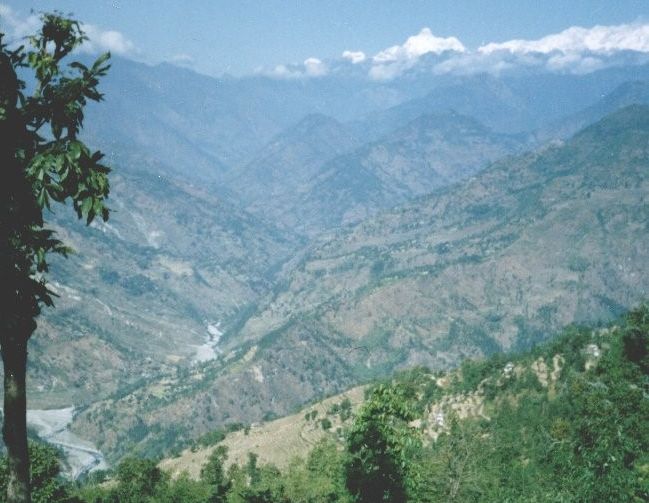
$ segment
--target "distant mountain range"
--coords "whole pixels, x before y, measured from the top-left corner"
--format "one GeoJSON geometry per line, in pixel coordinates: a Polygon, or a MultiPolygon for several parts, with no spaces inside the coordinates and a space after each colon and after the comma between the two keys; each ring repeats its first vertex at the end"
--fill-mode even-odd
{"type": "Polygon", "coordinates": [[[618,86],[614,90],[592,105],[576,113],[563,118],[557,121],[547,128],[542,128],[537,134],[536,141],[544,141],[555,138],[567,138],[582,128],[626,106],[637,104],[649,104],[649,81],[629,81],[618,86]]]}
{"type": "MultiPolygon", "coordinates": [[[[312,223],[304,221],[300,202],[304,197],[311,199],[313,179],[321,173],[325,164],[333,158],[357,148],[361,143],[351,132],[349,128],[332,118],[321,114],[309,114],[303,119],[274,138],[256,154],[252,160],[235,174],[233,178],[227,181],[228,187],[239,196],[242,203],[253,213],[265,216],[295,233],[313,227],[312,223]]],[[[317,232],[321,228],[313,228],[317,232]]]]}
{"type": "Polygon", "coordinates": [[[340,156],[326,163],[319,174],[314,178],[310,191],[302,196],[297,209],[300,220],[297,225],[306,226],[312,221],[322,230],[356,222],[374,214],[379,210],[391,207],[458,181],[475,173],[492,161],[505,156],[521,148],[522,138],[494,133],[473,119],[453,112],[443,113],[422,115],[379,140],[368,144],[348,154],[340,156]]]}
{"type": "Polygon", "coordinates": [[[112,70],[101,86],[107,101],[88,108],[85,136],[98,146],[119,156],[126,150],[156,158],[170,175],[215,182],[221,186],[230,169],[244,166],[256,156],[257,152],[278,135],[312,113],[324,114],[349,125],[356,137],[363,142],[374,141],[424,114],[434,114],[451,110],[476,119],[495,131],[510,133],[532,132],[591,105],[625,82],[649,79],[649,65],[613,67],[584,75],[543,73],[505,74],[499,77],[483,74],[461,77],[422,72],[387,81],[374,81],[362,75],[334,72],[322,78],[284,80],[261,76],[215,79],[167,64],[152,66],[114,57],[112,70]]]}

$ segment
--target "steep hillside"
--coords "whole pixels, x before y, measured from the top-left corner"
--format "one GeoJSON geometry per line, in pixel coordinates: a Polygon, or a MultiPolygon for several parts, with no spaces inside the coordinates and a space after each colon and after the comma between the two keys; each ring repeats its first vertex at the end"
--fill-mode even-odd
{"type": "Polygon", "coordinates": [[[122,173],[117,166],[112,181],[110,204],[114,211],[109,221],[86,227],[66,210],[48,217],[61,236],[78,252],[67,260],[56,260],[52,268],[52,288],[59,296],[56,310],[45,309],[32,345],[30,364],[30,403],[32,407],[79,405],[132,385],[142,379],[191,362],[214,357],[220,335],[248,305],[270,291],[273,269],[287,257],[296,243],[269,226],[264,225],[225,199],[218,198],[195,186],[147,174],[122,173]]]}
{"type": "Polygon", "coordinates": [[[524,346],[540,339],[552,329],[573,321],[607,319],[646,293],[649,281],[643,265],[649,250],[640,236],[647,232],[649,109],[631,106],[580,132],[567,143],[497,163],[472,179],[365,222],[314,248],[286,279],[286,287],[243,327],[240,338],[260,339],[273,330],[290,337],[296,320],[308,318],[323,330],[372,349],[370,361],[395,365],[424,361],[435,368],[455,361],[460,354],[524,346]]]}
{"type": "Polygon", "coordinates": [[[649,109],[631,106],[580,132],[568,142],[497,163],[473,178],[337,233],[332,240],[315,245],[289,268],[271,296],[259,301],[257,309],[242,326],[236,325],[225,339],[223,357],[187,372],[179,372],[162,382],[152,379],[142,387],[94,404],[78,416],[72,426],[81,437],[97,439],[99,447],[115,458],[131,450],[154,455],[229,422],[248,422],[286,413],[315,398],[337,392],[366,379],[386,375],[395,369],[424,363],[435,370],[455,365],[464,357],[526,347],[547,338],[566,323],[609,319],[647,295],[649,283],[645,265],[649,258],[646,236],[649,218],[649,109]]]}
{"type": "Polygon", "coordinates": [[[179,368],[163,377],[153,376],[141,380],[137,386],[126,388],[79,411],[72,424],[72,430],[82,438],[95,438],[96,445],[112,462],[129,453],[147,456],[159,456],[173,449],[185,447],[192,441],[217,427],[233,423],[247,423],[280,416],[297,409],[310,400],[334,394],[357,384],[358,380],[349,368],[356,349],[348,347],[349,357],[340,357],[338,347],[345,343],[334,334],[323,332],[319,328],[304,324],[302,333],[289,340],[285,336],[280,344],[239,345],[229,350],[235,343],[224,342],[224,351],[217,359],[189,368],[179,368]]]}
{"type": "MultiPolygon", "coordinates": [[[[552,341],[520,354],[496,354],[487,359],[465,360],[459,369],[448,372],[433,372],[420,366],[313,404],[294,415],[261,424],[232,425],[225,430],[209,432],[189,449],[161,461],[130,457],[121,461],[115,469],[72,484],[57,478],[56,451],[37,443],[31,445],[35,468],[46,467],[36,486],[39,494],[57,494],[59,501],[133,501],[176,501],[202,503],[221,501],[305,502],[309,501],[362,502],[509,501],[563,502],[608,501],[640,502],[649,499],[649,399],[649,306],[641,305],[606,327],[568,327],[552,341]]],[[[6,485],[6,461],[0,457],[0,490],[6,485]]]]}
{"type": "Polygon", "coordinates": [[[623,83],[608,94],[592,105],[576,113],[563,118],[547,128],[543,129],[535,134],[536,141],[547,141],[553,139],[561,139],[569,137],[582,128],[601,119],[607,115],[627,106],[634,105],[649,105],[649,82],[636,80],[623,83]]]}
{"type": "Polygon", "coordinates": [[[260,476],[242,485],[252,491],[273,488],[273,494],[286,496],[291,501],[309,501],[306,495],[327,493],[331,501],[347,501],[349,493],[362,495],[364,501],[435,501],[644,501],[649,495],[649,429],[646,422],[648,373],[649,309],[641,306],[606,328],[568,328],[554,342],[536,347],[533,351],[464,362],[459,370],[445,373],[416,368],[367,387],[361,407],[331,405],[338,397],[310,406],[299,414],[226,436],[218,446],[188,450],[178,457],[164,460],[159,466],[177,479],[183,472],[204,484],[218,454],[223,467],[234,463],[250,472],[255,468],[263,473],[273,473],[272,486],[260,476]],[[306,450],[302,445],[303,432],[312,430],[313,411],[325,412],[325,426],[335,421],[336,427],[318,432],[322,440],[306,450]],[[245,444],[253,458],[245,458],[238,448],[245,444]],[[252,436],[255,430],[264,430],[265,436],[252,436]],[[324,454],[337,449],[338,456],[324,454]],[[250,459],[261,462],[251,466],[250,459]]]}
{"type": "MultiPolygon", "coordinates": [[[[225,446],[228,451],[227,465],[237,464],[244,465],[250,453],[258,456],[259,462],[265,464],[270,463],[281,468],[286,468],[297,457],[305,458],[318,443],[327,438],[333,438],[339,442],[343,440],[343,430],[351,424],[354,414],[363,402],[367,386],[353,388],[344,392],[317,402],[292,415],[242,428],[237,431],[223,434],[223,439],[211,445],[204,445],[205,441],[199,440],[195,446],[184,450],[176,456],[164,459],[160,463],[161,468],[176,477],[186,471],[194,479],[199,479],[201,469],[218,446],[225,446]]],[[[214,435],[218,438],[222,435],[214,435]]]]}
{"type": "Polygon", "coordinates": [[[533,116],[528,109],[526,101],[512,89],[507,79],[499,79],[485,74],[458,79],[444,79],[424,96],[416,98],[386,109],[374,112],[356,123],[357,127],[369,137],[379,137],[398,127],[406,124],[423,114],[437,114],[453,110],[460,114],[474,117],[496,130],[516,133],[527,130],[533,122],[533,116]]]}
{"type": "Polygon", "coordinates": [[[304,227],[299,202],[311,187],[311,179],[319,174],[322,166],[330,160],[359,146],[360,142],[353,136],[348,128],[334,119],[321,114],[310,114],[276,137],[256,154],[252,161],[236,172],[235,176],[227,181],[228,187],[235,192],[249,211],[266,217],[292,230],[304,227]]]}
{"type": "Polygon", "coordinates": [[[250,212],[272,220],[287,229],[313,237],[329,229],[360,220],[382,209],[391,207],[471,175],[492,161],[520,149],[522,144],[521,137],[495,134],[472,118],[450,112],[442,114],[422,115],[403,127],[391,132],[376,142],[363,145],[351,134],[349,126],[322,115],[309,115],[266,145],[248,165],[240,169],[224,184],[244,202],[250,212]]]}
{"type": "Polygon", "coordinates": [[[452,112],[442,114],[422,115],[398,130],[390,133],[378,141],[364,146],[348,154],[340,156],[325,164],[311,182],[309,190],[303,195],[297,207],[302,225],[325,229],[356,222],[385,209],[453,183],[473,174],[490,162],[503,157],[519,149],[522,143],[519,137],[495,134],[474,119],[452,112]]]}

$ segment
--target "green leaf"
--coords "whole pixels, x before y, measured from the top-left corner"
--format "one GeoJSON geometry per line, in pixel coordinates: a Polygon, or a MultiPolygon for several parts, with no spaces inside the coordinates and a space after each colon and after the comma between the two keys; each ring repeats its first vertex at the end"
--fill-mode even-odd
{"type": "Polygon", "coordinates": [[[81,156],[82,150],[81,146],[79,142],[71,142],[68,148],[72,160],[77,161],[81,156]]]}
{"type": "Polygon", "coordinates": [[[88,71],[88,67],[76,61],[71,63],[68,66],[71,68],[73,68],[81,70],[82,72],[86,72],[88,71]]]}
{"type": "Polygon", "coordinates": [[[87,197],[89,198],[84,199],[81,206],[81,211],[83,215],[84,213],[86,216],[92,207],[93,201],[91,197],[87,197]]]}
{"type": "Polygon", "coordinates": [[[37,204],[42,208],[46,206],[48,204],[47,199],[47,194],[45,189],[43,186],[39,192],[38,196],[37,197],[37,204]]]}
{"type": "Polygon", "coordinates": [[[110,52],[106,52],[99,56],[92,66],[92,70],[95,71],[99,69],[103,63],[110,59],[111,55],[110,52]]]}

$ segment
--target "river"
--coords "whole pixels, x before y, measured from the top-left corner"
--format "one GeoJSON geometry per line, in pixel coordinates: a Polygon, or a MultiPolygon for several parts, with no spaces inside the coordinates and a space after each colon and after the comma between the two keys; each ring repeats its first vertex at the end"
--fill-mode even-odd
{"type": "Polygon", "coordinates": [[[103,455],[92,443],[77,436],[69,430],[69,426],[74,416],[75,407],[69,407],[60,409],[38,410],[27,410],[27,424],[34,429],[42,439],[55,446],[61,448],[65,455],[68,466],[62,474],[72,479],[76,479],[94,470],[107,468],[108,466],[103,455]]]}

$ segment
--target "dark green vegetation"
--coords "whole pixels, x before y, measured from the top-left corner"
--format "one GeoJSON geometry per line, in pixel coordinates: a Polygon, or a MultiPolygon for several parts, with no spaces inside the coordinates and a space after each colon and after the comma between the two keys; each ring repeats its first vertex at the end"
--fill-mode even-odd
{"type": "Polygon", "coordinates": [[[344,436],[344,450],[331,437],[316,445],[305,461],[295,460],[283,472],[272,466],[259,465],[253,454],[244,466],[233,465],[225,470],[226,450],[215,448],[198,481],[183,476],[173,481],[151,461],[133,458],[123,460],[105,485],[93,479],[75,487],[59,482],[50,451],[39,446],[35,494],[58,494],[57,498],[45,501],[130,502],[382,502],[492,501],[579,502],[607,501],[626,502],[647,501],[649,493],[649,306],[635,309],[605,329],[571,328],[551,342],[517,355],[497,355],[487,359],[466,361],[457,372],[433,374],[419,367],[368,388],[365,402],[344,436]]]}
{"type": "MultiPolygon", "coordinates": [[[[30,468],[31,502],[36,503],[71,503],[78,500],[71,497],[71,486],[61,476],[61,461],[62,453],[57,451],[49,445],[35,442],[29,442],[30,468]]],[[[6,494],[9,478],[9,472],[6,457],[0,461],[0,490],[2,494],[6,494]]]]}
{"type": "Polygon", "coordinates": [[[79,219],[84,218],[88,226],[97,216],[107,222],[109,212],[104,203],[109,191],[108,176],[110,169],[101,162],[104,154],[89,149],[78,137],[84,121],[84,109],[88,101],[101,101],[102,97],[98,90],[99,79],[107,73],[110,54],[104,54],[89,67],[77,62],[65,63],[65,58],[86,40],[78,22],[52,14],[43,14],[41,30],[29,38],[29,48],[8,49],[0,35],[0,164],[3,170],[0,199],[0,338],[4,375],[3,439],[7,452],[7,479],[4,493],[8,502],[30,502],[29,465],[26,422],[26,374],[28,342],[36,328],[36,319],[44,305],[51,307],[56,293],[49,289],[44,275],[49,271],[48,254],[68,255],[71,251],[45,223],[43,214],[53,204],[70,202],[79,219]],[[27,83],[18,76],[28,75],[33,90],[26,92],[27,83]]]}

